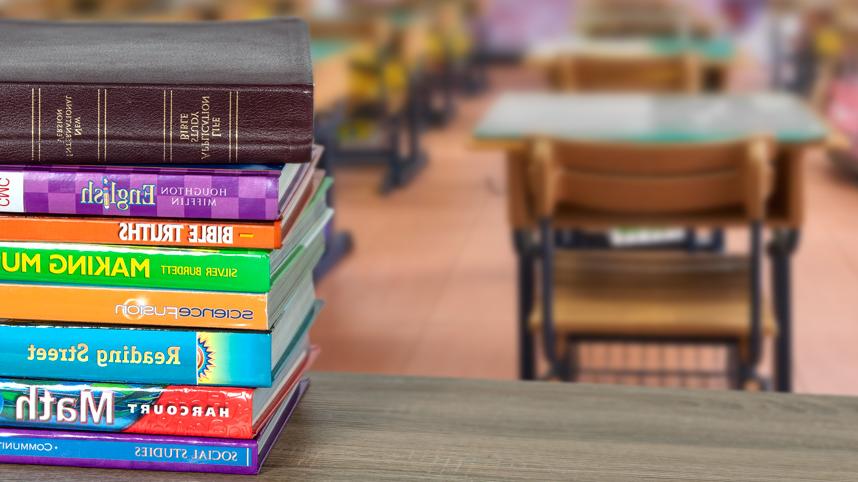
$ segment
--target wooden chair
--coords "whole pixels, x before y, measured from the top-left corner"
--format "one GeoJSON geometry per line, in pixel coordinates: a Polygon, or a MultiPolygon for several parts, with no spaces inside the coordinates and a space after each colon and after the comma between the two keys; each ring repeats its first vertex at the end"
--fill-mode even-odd
{"type": "MultiPolygon", "coordinates": [[[[554,90],[584,93],[609,93],[640,92],[656,94],[695,94],[705,90],[705,79],[706,73],[699,56],[692,52],[662,56],[637,56],[630,54],[615,53],[601,54],[583,54],[562,56],[548,66],[547,79],[554,90]]],[[[711,233],[707,249],[718,250],[722,249],[724,242],[724,233],[720,230],[711,233]]],[[[583,239],[588,236],[596,244],[609,244],[608,234],[601,232],[579,233],[579,238],[583,239]]],[[[683,243],[688,246],[697,245],[698,232],[687,228],[683,243]]]]}
{"type": "Polygon", "coordinates": [[[774,319],[761,301],[762,229],[767,199],[773,188],[772,143],[766,138],[708,144],[697,143],[665,146],[650,144],[617,144],[537,139],[531,143],[530,177],[534,206],[539,215],[542,254],[541,277],[541,306],[532,313],[531,328],[541,334],[545,355],[551,368],[550,375],[566,379],[575,377],[574,360],[570,360],[569,342],[591,339],[628,340],[650,342],[708,342],[731,346],[739,356],[734,380],[737,387],[758,378],[756,372],[763,336],[776,333],[774,319]],[[604,228],[610,226],[642,224],[652,226],[724,227],[730,225],[748,225],[751,246],[747,255],[674,251],[559,251],[555,253],[554,229],[604,228]]]}
{"type": "Polygon", "coordinates": [[[582,2],[577,9],[577,28],[585,35],[592,37],[665,37],[685,34],[696,37],[703,37],[711,35],[716,22],[681,3],[669,0],[593,0],[582,2]]]}
{"type": "Polygon", "coordinates": [[[697,93],[703,89],[703,70],[697,55],[689,52],[677,55],[651,56],[644,56],[617,54],[581,54],[561,56],[548,67],[548,78],[550,86],[555,90],[575,92],[637,92],[660,93],[697,93]]]}

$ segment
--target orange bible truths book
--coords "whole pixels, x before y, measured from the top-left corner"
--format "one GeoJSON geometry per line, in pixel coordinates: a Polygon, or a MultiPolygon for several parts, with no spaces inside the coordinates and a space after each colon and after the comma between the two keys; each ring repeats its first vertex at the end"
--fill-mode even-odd
{"type": "Polygon", "coordinates": [[[0,242],[55,242],[74,243],[215,248],[280,249],[283,240],[319,187],[320,182],[317,178],[286,211],[286,216],[272,222],[242,222],[147,218],[73,217],[4,215],[0,216],[0,242]]]}
{"type": "Polygon", "coordinates": [[[68,242],[75,243],[136,245],[140,246],[217,247],[276,249],[282,247],[282,234],[288,232],[288,226],[281,226],[281,220],[259,223],[213,222],[135,218],[64,217],[31,216],[0,216],[0,241],[68,242]]]}

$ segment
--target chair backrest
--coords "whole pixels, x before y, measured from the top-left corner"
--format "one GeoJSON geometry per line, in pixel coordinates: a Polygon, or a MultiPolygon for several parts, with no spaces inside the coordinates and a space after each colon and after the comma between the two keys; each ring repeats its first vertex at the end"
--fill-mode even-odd
{"type": "Polygon", "coordinates": [[[336,19],[314,19],[309,21],[310,34],[314,38],[328,38],[368,42],[374,47],[382,47],[388,45],[392,40],[393,33],[389,24],[381,18],[359,16],[348,21],[336,19]]]}
{"type": "Polygon", "coordinates": [[[701,91],[703,83],[702,72],[698,56],[690,52],[677,55],[661,55],[583,54],[560,56],[549,66],[548,76],[551,87],[561,91],[584,92],[642,92],[665,93],[693,93],[701,91]]]}
{"type": "Polygon", "coordinates": [[[579,1],[580,5],[576,7],[576,21],[578,29],[585,35],[593,37],[633,37],[674,36],[682,34],[697,36],[711,35],[713,26],[710,18],[696,12],[694,8],[688,7],[695,2],[680,2],[669,0],[601,0],[579,1]]]}
{"type": "Polygon", "coordinates": [[[536,138],[531,145],[530,179],[535,205],[540,217],[542,330],[543,350],[553,375],[565,378],[567,366],[556,352],[557,339],[554,323],[554,229],[586,227],[579,224],[584,217],[559,209],[565,207],[587,211],[589,216],[633,225],[657,215],[663,221],[685,226],[688,219],[712,211],[733,209],[734,217],[748,222],[750,236],[749,277],[749,321],[748,366],[755,367],[760,357],[761,336],[761,278],[762,226],[766,202],[773,185],[773,141],[766,138],[754,138],[721,143],[672,145],[578,142],[536,138]]]}
{"type": "Polygon", "coordinates": [[[560,207],[594,216],[602,215],[634,223],[642,218],[683,219],[715,212],[730,212],[739,220],[763,220],[766,202],[773,188],[772,141],[764,137],[725,142],[666,145],[635,143],[580,142],[551,139],[534,139],[531,145],[531,189],[538,214],[543,218],[554,218],[560,207]]]}

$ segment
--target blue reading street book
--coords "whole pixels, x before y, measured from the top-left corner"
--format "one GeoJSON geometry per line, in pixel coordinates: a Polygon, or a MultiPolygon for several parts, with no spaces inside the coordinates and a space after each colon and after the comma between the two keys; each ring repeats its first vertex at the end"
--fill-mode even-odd
{"type": "Polygon", "coordinates": [[[201,385],[259,387],[272,386],[272,376],[282,360],[288,357],[292,350],[301,349],[301,341],[306,335],[320,308],[320,304],[311,300],[309,307],[298,314],[281,319],[271,332],[226,331],[205,331],[82,326],[9,323],[0,324],[0,377],[34,377],[37,373],[40,378],[100,382],[137,383],[164,385],[201,385]]]}

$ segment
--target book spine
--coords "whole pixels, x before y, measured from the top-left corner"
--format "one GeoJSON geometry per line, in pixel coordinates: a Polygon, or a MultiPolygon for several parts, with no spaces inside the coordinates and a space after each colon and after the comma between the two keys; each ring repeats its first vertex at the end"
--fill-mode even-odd
{"type": "Polygon", "coordinates": [[[12,378],[26,377],[36,373],[42,378],[103,382],[136,383],[159,385],[207,385],[257,387],[266,387],[271,385],[271,334],[264,332],[241,332],[141,329],[114,327],[84,327],[14,324],[0,324],[0,376],[12,378]]]}
{"type": "Polygon", "coordinates": [[[154,173],[149,170],[138,172],[134,168],[105,170],[91,169],[24,169],[0,165],[0,212],[11,213],[98,216],[248,220],[273,220],[279,217],[279,181],[277,177],[264,175],[196,173],[186,171],[154,173]]]}
{"type": "Polygon", "coordinates": [[[186,291],[148,290],[112,288],[0,283],[0,318],[20,320],[71,322],[105,324],[166,326],[247,330],[269,330],[268,296],[264,294],[186,291]]]}
{"type": "Polygon", "coordinates": [[[77,430],[124,433],[231,438],[253,438],[253,390],[248,388],[192,386],[159,386],[123,384],[75,383],[60,381],[13,379],[2,379],[0,385],[0,426],[32,429],[77,430]]]}
{"type": "Polygon", "coordinates": [[[273,448],[308,387],[309,379],[301,381],[288,400],[284,401],[277,415],[269,422],[271,428],[267,437],[256,440],[239,440],[210,438],[74,432],[70,431],[9,429],[0,429],[0,463],[8,463],[88,467],[244,474],[256,474],[273,448]]]}
{"type": "Polygon", "coordinates": [[[274,250],[282,247],[282,234],[280,221],[262,223],[196,222],[185,222],[181,220],[160,221],[140,218],[130,219],[115,219],[90,217],[70,218],[58,217],[0,216],[0,242],[28,241],[157,246],[196,247],[219,247],[274,250]]]}
{"type": "Polygon", "coordinates": [[[307,162],[310,157],[312,135],[312,89],[300,85],[275,87],[223,86],[157,86],[114,84],[28,84],[4,83],[0,86],[0,101],[6,108],[0,122],[0,157],[4,162],[89,164],[146,163],[202,163],[206,164],[307,162]]]}
{"type": "Polygon", "coordinates": [[[0,433],[0,463],[10,463],[101,468],[111,468],[240,474],[255,474],[259,471],[258,444],[253,440],[232,440],[133,435],[93,434],[78,432],[2,429],[0,433]]]}
{"type": "Polygon", "coordinates": [[[146,248],[74,244],[0,243],[0,281],[122,287],[263,293],[270,290],[270,264],[268,252],[257,250],[215,250],[164,248],[146,248]]]}

